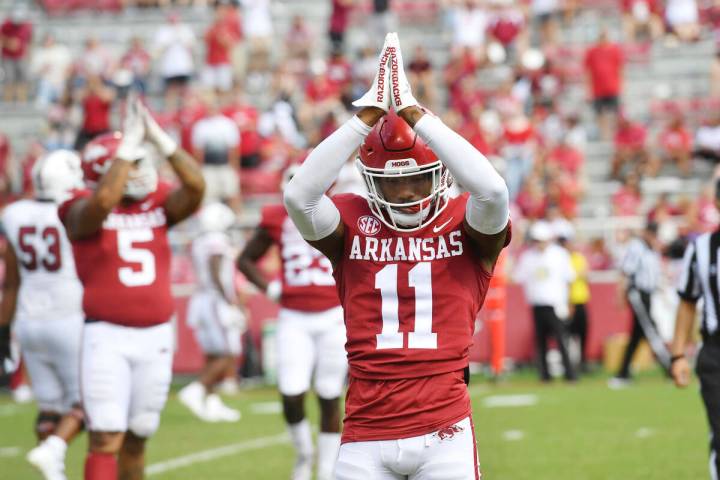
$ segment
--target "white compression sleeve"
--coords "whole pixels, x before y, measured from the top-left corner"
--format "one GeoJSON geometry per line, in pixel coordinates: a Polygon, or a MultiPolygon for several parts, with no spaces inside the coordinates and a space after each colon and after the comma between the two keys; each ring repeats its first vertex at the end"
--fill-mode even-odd
{"type": "Polygon", "coordinates": [[[353,154],[372,129],[355,115],[332,134],[320,143],[311,153],[285,188],[284,195],[284,202],[289,215],[304,238],[311,241],[322,239],[331,234],[337,227],[340,221],[340,214],[335,205],[325,194],[332,185],[349,156],[353,154]]]}
{"type": "Polygon", "coordinates": [[[416,124],[414,128],[417,133],[430,147],[454,177],[470,194],[466,209],[466,220],[473,229],[484,234],[493,235],[499,233],[506,227],[509,217],[509,194],[504,180],[485,157],[467,141],[443,123],[440,119],[426,113],[416,124]]]}

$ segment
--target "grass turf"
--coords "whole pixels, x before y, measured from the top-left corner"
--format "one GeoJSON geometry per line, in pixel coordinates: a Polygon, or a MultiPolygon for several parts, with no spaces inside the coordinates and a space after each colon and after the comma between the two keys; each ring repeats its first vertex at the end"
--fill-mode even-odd
{"type": "MultiPolygon", "coordinates": [[[[560,383],[541,385],[529,374],[516,375],[499,383],[489,383],[478,377],[474,377],[470,387],[473,400],[475,427],[484,480],[580,480],[707,479],[707,429],[704,411],[696,384],[685,390],[677,390],[657,373],[640,376],[632,387],[619,391],[608,390],[605,376],[595,375],[572,386],[560,383]],[[486,403],[492,396],[535,394],[537,403],[526,406],[489,408],[486,403]]],[[[204,459],[147,476],[160,479],[217,479],[286,480],[294,460],[293,451],[287,439],[277,437],[285,431],[278,409],[276,392],[271,387],[245,391],[225,402],[243,411],[243,418],[238,424],[207,424],[196,420],[178,402],[174,394],[169,399],[158,434],[149,442],[148,466],[211,449],[215,454],[230,453],[219,458],[204,459]]],[[[0,396],[0,477],[4,480],[22,480],[42,478],[24,462],[24,454],[35,442],[31,431],[36,409],[33,405],[15,405],[5,396],[0,396]]],[[[83,435],[70,447],[67,460],[69,480],[82,478],[82,465],[86,439],[83,435]]],[[[308,413],[314,424],[317,417],[316,401],[308,397],[308,413]]]]}

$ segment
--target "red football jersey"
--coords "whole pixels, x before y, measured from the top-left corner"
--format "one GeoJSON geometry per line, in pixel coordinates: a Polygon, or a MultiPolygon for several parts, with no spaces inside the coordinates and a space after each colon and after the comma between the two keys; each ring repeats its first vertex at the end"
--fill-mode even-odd
{"type": "Polygon", "coordinates": [[[468,364],[475,319],[486,295],[491,274],[482,267],[474,246],[463,228],[467,195],[451,199],[445,210],[431,224],[416,232],[398,232],[389,228],[373,215],[366,200],[356,195],[347,194],[333,197],[345,227],[345,245],[342,259],[335,267],[335,276],[344,313],[347,332],[347,348],[351,379],[346,401],[346,412],[343,441],[395,439],[426,434],[460,420],[471,413],[470,400],[463,379],[463,370],[468,364]]]}
{"type": "MultiPolygon", "coordinates": [[[[170,264],[171,254],[167,236],[168,226],[164,204],[171,189],[169,184],[160,182],[156,191],[141,201],[115,207],[105,220],[101,229],[93,236],[72,242],[78,276],[84,287],[83,308],[87,318],[133,327],[143,327],[161,324],[169,320],[174,310],[170,280],[170,264]]],[[[71,205],[77,200],[92,195],[90,190],[80,190],[69,200],[60,206],[59,215],[63,223],[71,205]]]]}
{"type": "Polygon", "coordinates": [[[282,266],[282,292],[280,300],[280,305],[285,308],[308,312],[328,310],[340,304],[332,272],[332,265],[326,257],[307,243],[303,238],[289,217],[283,205],[269,205],[262,208],[260,227],[264,228],[270,235],[275,243],[279,246],[282,266]]]}

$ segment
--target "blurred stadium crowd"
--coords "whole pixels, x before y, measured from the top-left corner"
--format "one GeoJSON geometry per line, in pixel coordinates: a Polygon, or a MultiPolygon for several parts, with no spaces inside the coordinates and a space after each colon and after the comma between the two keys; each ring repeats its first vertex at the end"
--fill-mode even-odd
{"type": "MultiPolygon", "coordinates": [[[[712,53],[720,39],[720,2],[699,0],[486,0],[306,0],[297,3],[274,0],[108,0],[104,1],[44,0],[33,3],[4,1],[9,11],[1,26],[4,119],[0,124],[0,193],[4,202],[31,194],[30,170],[34,160],[46,150],[83,147],[91,138],[117,127],[123,98],[133,89],[145,96],[157,120],[197,157],[211,182],[208,200],[225,200],[244,219],[253,219],[260,203],[278,194],[281,174],[352,114],[351,100],[361,94],[372,79],[374,56],[385,31],[404,30],[411,80],[418,99],[487,155],[507,180],[513,203],[513,222],[522,230],[526,220],[547,219],[563,230],[574,224],[593,271],[613,268],[631,229],[642,226],[646,217],[658,222],[664,243],[715,228],[719,217],[712,204],[712,190],[703,186],[720,154],[720,55],[712,53]],[[649,75],[658,58],[682,57],[688,48],[708,53],[693,57],[705,75],[689,93],[659,79],[638,84],[644,68],[649,75]],[[162,19],[151,28],[97,35],[92,28],[73,31],[78,20],[115,16],[128,26],[150,14],[162,19]],[[20,139],[3,133],[3,123],[32,107],[43,116],[44,128],[20,139]],[[640,87],[628,93],[627,69],[640,87]],[[298,14],[310,6],[324,12],[323,16],[298,14]]],[[[357,180],[349,169],[347,190],[357,180]]]]}

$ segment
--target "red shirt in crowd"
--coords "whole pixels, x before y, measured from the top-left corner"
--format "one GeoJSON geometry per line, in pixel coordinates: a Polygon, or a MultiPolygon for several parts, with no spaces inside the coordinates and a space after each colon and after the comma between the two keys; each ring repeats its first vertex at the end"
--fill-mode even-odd
{"type": "Polygon", "coordinates": [[[336,57],[330,59],[327,64],[327,71],[326,75],[329,82],[333,84],[334,88],[342,90],[352,82],[352,66],[344,57],[336,57]]]}
{"type": "Polygon", "coordinates": [[[667,127],[659,136],[658,142],[666,152],[686,151],[690,151],[692,147],[692,135],[682,126],[678,126],[674,127],[667,127]]]}
{"type": "Polygon", "coordinates": [[[233,46],[237,39],[226,21],[221,21],[213,24],[208,30],[205,35],[206,47],[206,64],[212,66],[223,65],[227,65],[231,63],[231,53],[233,46]]]}
{"type": "Polygon", "coordinates": [[[569,145],[563,145],[561,144],[554,148],[550,153],[548,157],[548,162],[556,164],[563,170],[573,175],[577,175],[583,163],[583,156],[578,150],[569,145]]]}
{"type": "Polygon", "coordinates": [[[590,77],[593,98],[612,97],[619,96],[621,92],[623,60],[623,54],[621,49],[617,44],[606,42],[608,43],[599,43],[590,48],[585,54],[584,65],[586,70],[590,77]]]}
{"type": "Polygon", "coordinates": [[[305,91],[306,99],[311,102],[321,102],[330,98],[339,96],[338,86],[334,83],[330,81],[326,75],[317,76],[308,83],[305,91]]]}
{"type": "Polygon", "coordinates": [[[353,5],[345,0],[332,0],[332,11],[329,22],[329,32],[342,33],[346,31],[349,23],[349,17],[353,5]]]}
{"type": "Polygon", "coordinates": [[[659,14],[660,12],[660,6],[657,0],[621,0],[621,6],[624,13],[631,13],[640,12],[644,10],[648,13],[659,14]]]}
{"type": "Polygon", "coordinates": [[[105,100],[99,95],[95,93],[89,93],[83,102],[84,118],[82,130],[86,132],[104,132],[110,130],[110,112],[113,102],[105,100]]]}
{"type": "Polygon", "coordinates": [[[134,47],[127,51],[121,59],[121,65],[132,72],[137,75],[143,76],[148,74],[151,68],[152,59],[149,53],[144,49],[140,47],[134,47]]]}
{"type": "Polygon", "coordinates": [[[644,148],[646,140],[647,132],[644,126],[638,123],[627,122],[627,123],[619,128],[618,129],[615,135],[615,144],[616,148],[635,149],[639,149],[644,148]]]}
{"type": "Polygon", "coordinates": [[[639,214],[642,200],[640,193],[622,186],[612,197],[612,204],[615,215],[622,216],[634,216],[639,214]]]}
{"type": "Polygon", "coordinates": [[[26,56],[32,37],[32,25],[26,22],[22,23],[15,23],[10,20],[6,20],[0,27],[0,34],[2,37],[2,58],[18,60],[26,56]]]}
{"type": "Polygon", "coordinates": [[[206,113],[206,108],[202,103],[195,101],[185,105],[182,109],[177,112],[176,121],[179,128],[181,144],[182,148],[188,151],[192,151],[192,131],[196,122],[205,117],[206,113]]]}
{"type": "Polygon", "coordinates": [[[257,109],[249,105],[232,105],[225,108],[222,113],[235,122],[240,132],[241,141],[240,148],[240,155],[243,156],[254,154],[260,151],[261,138],[257,130],[257,126],[259,115],[257,109]]]}

